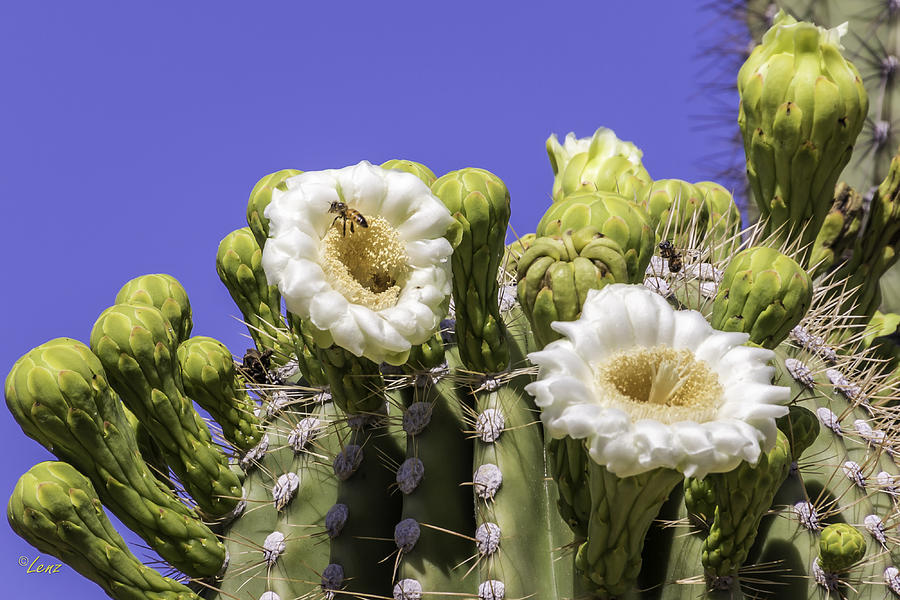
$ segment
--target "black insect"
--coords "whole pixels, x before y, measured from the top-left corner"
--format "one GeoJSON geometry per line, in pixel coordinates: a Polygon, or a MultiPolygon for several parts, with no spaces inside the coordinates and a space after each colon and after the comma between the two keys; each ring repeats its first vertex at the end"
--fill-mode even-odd
{"type": "Polygon", "coordinates": [[[673,244],[668,240],[665,240],[659,243],[660,256],[668,261],[668,268],[670,272],[675,273],[679,272],[683,265],[681,253],[677,251],[673,244]]]}
{"type": "Polygon", "coordinates": [[[269,383],[269,371],[271,367],[270,360],[273,352],[270,348],[261,353],[252,347],[246,351],[242,362],[241,369],[246,379],[257,384],[265,384],[269,383]]]}
{"type": "Polygon", "coordinates": [[[362,227],[368,227],[368,223],[362,214],[358,211],[348,207],[346,203],[341,201],[333,201],[328,211],[330,213],[338,213],[332,223],[332,227],[338,219],[342,219],[343,223],[342,235],[346,236],[347,223],[349,219],[351,233],[354,233],[354,223],[362,227]]]}

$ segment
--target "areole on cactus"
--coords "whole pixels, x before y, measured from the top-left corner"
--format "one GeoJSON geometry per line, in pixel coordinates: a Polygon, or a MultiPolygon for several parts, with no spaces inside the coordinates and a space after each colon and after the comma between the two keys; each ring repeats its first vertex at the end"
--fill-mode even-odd
{"type": "Polygon", "coordinates": [[[600,128],[591,139],[547,140],[554,180],[553,201],[532,233],[506,246],[511,195],[501,180],[487,170],[468,168],[441,175],[407,159],[321,171],[282,170],[263,177],[251,191],[246,226],[223,238],[215,266],[248,325],[255,346],[237,361],[219,341],[192,334],[189,296],[170,275],[148,275],[128,281],[93,327],[89,345],[61,337],[25,353],[6,378],[6,403],[24,431],[58,456],[22,475],[6,511],[13,529],[42,551],[58,555],[116,599],[246,598],[256,600],[351,597],[408,600],[448,595],[482,599],[805,597],[834,593],[847,598],[900,596],[897,548],[896,358],[874,358],[875,341],[895,320],[879,314],[865,330],[875,299],[856,285],[855,265],[879,276],[894,261],[898,159],[873,198],[871,218],[851,221],[851,196],[837,181],[865,103],[831,32],[781,20],[742,73],[748,168],[766,219],[741,232],[739,214],[729,191],[714,182],[650,181],[637,147],[600,128]],[[166,578],[138,562],[104,518],[101,502],[179,571],[166,578]],[[809,57],[788,61],[791,48],[841,68],[841,82],[824,84],[809,57]],[[821,112],[806,104],[809,95],[851,89],[821,112]],[[784,166],[802,165],[815,176],[804,188],[784,166]]]}

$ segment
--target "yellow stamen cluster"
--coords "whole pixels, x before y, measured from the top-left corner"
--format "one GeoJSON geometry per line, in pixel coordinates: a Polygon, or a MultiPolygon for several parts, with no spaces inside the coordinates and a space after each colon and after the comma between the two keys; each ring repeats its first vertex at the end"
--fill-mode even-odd
{"type": "Polygon", "coordinates": [[[401,286],[408,276],[409,260],[399,234],[384,217],[367,217],[368,227],[355,226],[352,234],[348,222],[345,236],[340,219],[329,230],[322,241],[320,262],[326,277],[334,289],[343,295],[349,302],[362,305],[376,311],[395,305],[399,297],[401,286]]]}
{"type": "Polygon", "coordinates": [[[613,355],[595,369],[597,386],[600,391],[598,402],[605,406],[625,410],[634,421],[642,419],[652,419],[668,424],[687,420],[701,423],[715,419],[723,390],[717,376],[704,361],[698,359],[688,350],[676,350],[664,345],[650,348],[636,348],[613,355]]]}

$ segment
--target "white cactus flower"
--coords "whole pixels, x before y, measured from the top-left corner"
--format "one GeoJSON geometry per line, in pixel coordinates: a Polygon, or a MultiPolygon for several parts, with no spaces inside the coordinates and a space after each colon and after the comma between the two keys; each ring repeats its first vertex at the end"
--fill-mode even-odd
{"type": "Polygon", "coordinates": [[[286,191],[275,189],[264,214],[269,221],[269,238],[263,250],[262,263],[269,285],[277,285],[288,310],[314,326],[317,345],[328,346],[334,343],[357,356],[397,365],[405,362],[411,346],[423,343],[435,332],[446,313],[451,286],[450,243],[443,237],[454,220],[444,205],[421,180],[409,173],[384,169],[365,162],[341,169],[303,173],[285,180],[286,191]],[[343,203],[348,210],[346,228],[337,203],[343,203]],[[353,218],[360,214],[366,225],[353,218]]]}
{"type": "Polygon", "coordinates": [[[715,331],[698,311],[676,311],[662,297],[643,286],[614,284],[589,292],[580,319],[570,322],[553,322],[552,328],[565,336],[528,356],[540,368],[536,381],[525,387],[542,410],[541,419],[547,431],[555,438],[585,439],[592,460],[622,478],[658,468],[671,468],[693,477],[704,477],[707,473],[732,471],[743,459],[756,465],[761,453],[772,449],[777,435],[775,419],[786,414],[790,388],[771,385],[775,369],[767,364],[775,356],[771,350],[746,346],[747,333],[715,331]]]}

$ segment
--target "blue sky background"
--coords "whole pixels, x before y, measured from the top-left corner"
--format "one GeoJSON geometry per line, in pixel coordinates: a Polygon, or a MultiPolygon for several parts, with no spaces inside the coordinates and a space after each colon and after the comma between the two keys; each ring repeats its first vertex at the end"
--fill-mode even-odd
{"type": "MultiPolygon", "coordinates": [[[[3,93],[0,98],[0,186],[4,209],[0,242],[7,288],[0,298],[0,370],[5,375],[19,355],[52,338],[66,335],[87,342],[93,322],[127,279],[146,273],[167,272],[182,281],[194,309],[194,334],[218,337],[238,356],[248,345],[234,307],[213,266],[218,243],[228,232],[243,226],[247,195],[258,177],[282,168],[313,170],[400,157],[423,162],[439,175],[468,165],[486,168],[504,179],[512,195],[512,226],[521,234],[531,231],[549,202],[552,174],[543,144],[550,133],[587,135],[606,125],[644,150],[644,164],[654,179],[674,177],[695,181],[713,178],[721,164],[703,158],[730,150],[710,134],[691,130],[699,123],[690,116],[715,114],[736,120],[737,104],[717,105],[701,81],[734,81],[707,69],[712,14],[700,10],[701,2],[561,2],[538,9],[519,2],[466,2],[449,3],[175,2],[21,2],[0,5],[0,55],[3,93]]],[[[54,575],[27,575],[17,561],[40,554],[0,521],[0,586],[28,598],[99,598],[102,590],[65,565],[54,575]]],[[[5,504],[21,472],[52,455],[23,434],[7,410],[0,411],[0,499],[5,504]]]]}

